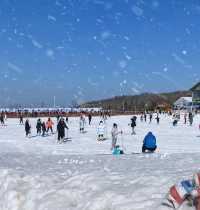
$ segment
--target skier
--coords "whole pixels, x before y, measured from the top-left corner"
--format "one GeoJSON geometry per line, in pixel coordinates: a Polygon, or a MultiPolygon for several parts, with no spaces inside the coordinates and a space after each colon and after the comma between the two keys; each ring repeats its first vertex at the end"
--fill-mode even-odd
{"type": "Polygon", "coordinates": [[[61,118],[58,123],[57,127],[58,135],[58,141],[56,142],[62,143],[64,141],[65,133],[65,128],[68,129],[69,129],[65,122],[63,118],[61,118]]]}
{"type": "Polygon", "coordinates": [[[188,123],[187,122],[187,113],[185,113],[184,116],[184,124],[188,123]]]}
{"type": "Polygon", "coordinates": [[[189,117],[189,121],[191,127],[193,123],[193,115],[191,111],[188,116],[189,117]]]}
{"type": "Polygon", "coordinates": [[[1,125],[5,125],[4,118],[3,114],[1,114],[0,119],[1,125]]]}
{"type": "Polygon", "coordinates": [[[153,122],[152,121],[153,115],[151,112],[149,115],[149,121],[150,119],[149,123],[153,122]]]}
{"type": "Polygon", "coordinates": [[[46,131],[46,125],[44,121],[42,124],[42,135],[44,138],[46,131]]]}
{"type": "Polygon", "coordinates": [[[118,134],[122,134],[122,131],[118,131],[118,127],[116,123],[115,124],[114,122],[113,127],[111,131],[112,139],[112,145],[111,149],[112,151],[115,147],[117,142],[118,134]]]}
{"type": "Polygon", "coordinates": [[[68,125],[69,120],[67,115],[66,118],[66,122],[68,125]]]}
{"type": "Polygon", "coordinates": [[[160,120],[159,115],[158,113],[156,118],[157,124],[159,124],[160,120]]]}
{"type": "Polygon", "coordinates": [[[53,122],[49,117],[46,123],[47,130],[47,134],[50,128],[52,135],[53,133],[53,127],[54,123],[53,122]]]}
{"type": "Polygon", "coordinates": [[[142,151],[144,154],[146,151],[153,152],[155,151],[157,147],[156,142],[156,137],[151,133],[153,132],[149,132],[145,137],[143,142],[142,151]]]}
{"type": "Polygon", "coordinates": [[[105,125],[102,120],[101,120],[97,129],[97,131],[98,139],[96,140],[101,141],[105,139],[105,138],[104,134],[105,136],[105,125]]]}
{"type": "Polygon", "coordinates": [[[21,126],[23,123],[23,115],[21,113],[20,118],[20,122],[19,122],[21,126]]]}
{"type": "Polygon", "coordinates": [[[85,125],[85,117],[82,115],[81,114],[79,123],[80,129],[80,133],[84,133],[85,125]]]}
{"type": "Polygon", "coordinates": [[[26,137],[28,137],[30,135],[31,131],[31,126],[28,119],[25,121],[25,127],[26,137]]]}
{"type": "Polygon", "coordinates": [[[134,115],[131,119],[131,125],[132,131],[131,135],[135,135],[136,134],[134,128],[135,130],[137,117],[135,116],[134,115]]]}
{"type": "Polygon", "coordinates": [[[92,115],[90,113],[88,116],[89,125],[91,125],[92,115]]]}
{"type": "Polygon", "coordinates": [[[41,119],[38,119],[37,122],[36,126],[37,134],[37,135],[41,135],[42,124],[41,119]]]}
{"type": "Polygon", "coordinates": [[[144,117],[145,123],[147,120],[147,116],[145,112],[144,117]]]}

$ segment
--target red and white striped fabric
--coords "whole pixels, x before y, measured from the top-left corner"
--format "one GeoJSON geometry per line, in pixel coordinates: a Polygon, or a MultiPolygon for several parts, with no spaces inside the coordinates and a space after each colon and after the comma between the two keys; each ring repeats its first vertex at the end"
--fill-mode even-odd
{"type": "Polygon", "coordinates": [[[177,209],[179,208],[184,201],[186,197],[187,193],[183,186],[180,184],[182,183],[175,185],[170,188],[168,196],[168,200],[172,203],[174,208],[177,209]]]}

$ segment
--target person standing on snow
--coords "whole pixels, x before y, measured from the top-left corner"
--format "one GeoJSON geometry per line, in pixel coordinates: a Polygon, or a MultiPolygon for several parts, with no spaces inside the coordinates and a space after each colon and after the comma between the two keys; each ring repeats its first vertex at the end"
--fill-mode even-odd
{"type": "Polygon", "coordinates": [[[3,114],[1,114],[0,119],[1,125],[5,125],[4,118],[3,114]]]}
{"type": "Polygon", "coordinates": [[[20,125],[23,125],[23,116],[24,115],[20,114],[20,123],[19,121],[20,125]]]}
{"type": "Polygon", "coordinates": [[[69,120],[68,116],[66,116],[66,122],[68,125],[69,120]]]}
{"type": "Polygon", "coordinates": [[[105,139],[105,125],[102,120],[101,120],[97,129],[97,130],[98,139],[96,140],[100,141],[105,139]]]}
{"type": "Polygon", "coordinates": [[[46,123],[47,130],[47,134],[50,128],[52,135],[53,133],[53,127],[54,123],[53,122],[49,117],[46,123]]]}
{"type": "Polygon", "coordinates": [[[41,135],[42,124],[41,119],[38,119],[37,122],[36,126],[37,134],[37,135],[41,135]]]}
{"type": "Polygon", "coordinates": [[[192,112],[190,112],[188,118],[189,116],[189,121],[191,127],[193,123],[193,116],[192,112]]]}
{"type": "Polygon", "coordinates": [[[159,124],[160,120],[159,115],[158,113],[156,118],[157,124],[159,124]]]}
{"type": "Polygon", "coordinates": [[[188,123],[187,122],[187,113],[185,113],[184,116],[184,124],[188,123]]]}
{"type": "Polygon", "coordinates": [[[64,140],[65,136],[65,128],[68,129],[69,129],[65,122],[63,118],[61,118],[58,123],[57,127],[58,135],[58,142],[60,143],[64,140]]]}
{"type": "Polygon", "coordinates": [[[88,116],[89,125],[91,125],[92,115],[90,113],[88,116]]]}
{"type": "Polygon", "coordinates": [[[145,137],[143,142],[142,151],[144,154],[146,151],[153,152],[157,149],[156,141],[156,137],[151,133],[153,132],[149,132],[145,137]]]}
{"type": "Polygon", "coordinates": [[[147,116],[145,112],[144,117],[145,123],[147,120],[147,116]]]}
{"type": "Polygon", "coordinates": [[[131,135],[135,135],[136,134],[135,131],[136,123],[137,117],[135,116],[134,115],[131,119],[131,125],[132,131],[131,135]]]}
{"type": "Polygon", "coordinates": [[[42,135],[44,138],[46,131],[46,125],[44,121],[42,124],[42,135]]]}
{"type": "Polygon", "coordinates": [[[25,121],[25,129],[26,137],[28,137],[31,132],[31,126],[28,119],[25,121]]]}
{"type": "Polygon", "coordinates": [[[85,125],[85,117],[82,115],[81,114],[79,123],[80,129],[80,133],[84,133],[85,125]]]}
{"type": "Polygon", "coordinates": [[[116,147],[117,139],[119,134],[122,134],[122,131],[118,131],[118,127],[116,123],[115,124],[114,122],[113,127],[111,131],[112,141],[111,151],[112,150],[116,147]]]}
{"type": "Polygon", "coordinates": [[[153,122],[152,121],[153,115],[151,112],[149,115],[149,123],[153,122]]]}

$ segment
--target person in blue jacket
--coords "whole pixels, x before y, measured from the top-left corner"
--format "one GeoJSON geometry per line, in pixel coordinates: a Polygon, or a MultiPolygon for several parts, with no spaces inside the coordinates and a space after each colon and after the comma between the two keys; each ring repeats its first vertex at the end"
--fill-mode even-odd
{"type": "Polygon", "coordinates": [[[151,133],[153,132],[149,132],[145,137],[143,142],[142,151],[144,154],[147,150],[149,152],[153,152],[155,151],[157,147],[156,142],[156,137],[151,133]]]}

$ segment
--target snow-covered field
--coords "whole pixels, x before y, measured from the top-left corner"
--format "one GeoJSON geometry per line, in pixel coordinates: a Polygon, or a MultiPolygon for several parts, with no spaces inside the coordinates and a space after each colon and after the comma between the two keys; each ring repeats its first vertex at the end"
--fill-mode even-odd
{"type": "MultiPolygon", "coordinates": [[[[199,170],[200,166],[200,132],[198,128],[200,120],[199,116],[195,117],[193,126],[183,125],[183,118],[176,128],[172,126],[172,120],[169,116],[162,115],[160,125],[156,124],[155,120],[151,123],[140,122],[138,117],[136,131],[137,135],[130,136],[131,130],[129,125],[131,116],[115,116],[107,120],[107,132],[108,140],[101,142],[97,142],[96,137],[96,129],[100,118],[93,118],[92,125],[86,125],[87,134],[79,134],[79,118],[69,118],[69,135],[73,140],[63,144],[56,144],[56,135],[45,137],[36,136],[35,125],[37,119],[31,119],[32,129],[32,138],[26,138],[24,132],[24,126],[19,125],[19,119],[8,119],[6,127],[0,127],[0,210],[150,210],[161,209],[160,204],[163,198],[172,184],[182,179],[191,177],[193,173],[199,170]],[[126,154],[119,156],[112,156],[110,151],[111,143],[110,130],[115,121],[118,125],[120,130],[123,129],[123,135],[119,136],[118,143],[123,146],[126,154]],[[141,152],[142,141],[145,135],[149,131],[153,131],[157,138],[158,150],[155,154],[131,154],[141,152]]],[[[188,207],[183,207],[184,210],[188,209],[188,207]]]]}

